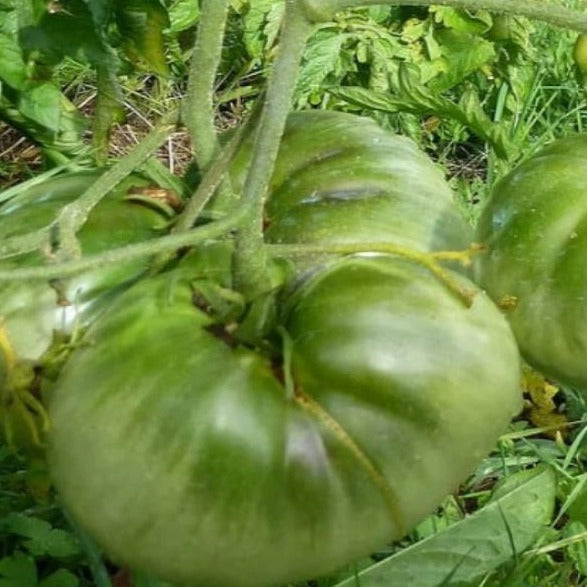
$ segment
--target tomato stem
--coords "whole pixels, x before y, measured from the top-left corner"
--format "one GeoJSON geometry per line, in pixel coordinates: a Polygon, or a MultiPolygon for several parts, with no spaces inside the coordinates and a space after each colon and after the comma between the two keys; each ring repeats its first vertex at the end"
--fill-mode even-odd
{"type": "MultiPolygon", "coordinates": [[[[183,116],[195,151],[195,157],[200,169],[206,170],[220,150],[215,127],[214,95],[216,75],[221,58],[223,42],[229,5],[229,0],[203,0],[199,25],[190,67],[185,107],[183,116]]],[[[223,206],[228,207],[236,199],[229,181],[225,180],[220,184],[217,199],[222,201],[223,206]]]]}
{"type": "Polygon", "coordinates": [[[195,156],[199,166],[204,169],[208,166],[219,149],[214,123],[214,112],[213,99],[216,74],[221,57],[222,47],[229,4],[229,0],[202,0],[201,4],[200,19],[190,67],[184,118],[190,137],[195,149],[195,156]]]}
{"type": "Polygon", "coordinates": [[[554,26],[580,31],[587,31],[587,16],[584,12],[533,0],[302,0],[308,13],[311,13],[316,21],[326,21],[331,19],[335,13],[346,9],[374,5],[399,6],[403,5],[416,6],[428,6],[432,5],[447,6],[469,10],[486,10],[502,14],[510,14],[545,22],[554,26]]]}
{"type": "Polygon", "coordinates": [[[237,244],[235,254],[234,281],[237,289],[250,299],[271,287],[267,272],[267,258],[263,243],[263,217],[265,197],[279,149],[281,139],[290,109],[298,77],[301,60],[307,39],[313,27],[304,12],[298,0],[286,0],[285,12],[276,59],[268,82],[267,91],[261,115],[250,167],[244,183],[242,199],[245,203],[250,205],[250,215],[237,234],[237,244]]]}
{"type": "Polygon", "coordinates": [[[179,233],[192,228],[203,209],[213,195],[223,179],[228,169],[229,164],[240,146],[248,128],[249,124],[243,124],[239,128],[231,140],[214,160],[208,169],[194,194],[189,200],[184,210],[178,218],[171,232],[174,233],[179,233]]]}
{"type": "Polygon", "coordinates": [[[392,243],[381,242],[361,243],[326,244],[322,243],[312,244],[288,244],[284,245],[272,244],[265,245],[270,257],[288,257],[339,254],[344,255],[366,253],[383,253],[403,257],[424,267],[437,278],[468,307],[471,305],[476,291],[464,289],[451,274],[438,263],[438,259],[455,260],[467,265],[470,261],[471,255],[479,251],[475,244],[469,249],[462,251],[421,252],[396,245],[392,243]]]}
{"type": "Polygon", "coordinates": [[[50,265],[41,265],[18,269],[0,269],[0,281],[45,280],[70,277],[84,271],[153,255],[200,243],[204,241],[222,236],[229,232],[242,222],[248,211],[246,206],[239,206],[229,215],[219,220],[179,234],[171,234],[143,242],[112,249],[106,252],[69,261],[56,262],[50,265]]]}
{"type": "Polygon", "coordinates": [[[124,157],[118,160],[116,164],[102,175],[74,202],[63,207],[57,219],[45,227],[32,232],[5,239],[0,245],[0,259],[6,258],[46,247],[51,251],[53,239],[56,235],[62,252],[58,257],[58,261],[78,257],[79,249],[75,233],[82,227],[91,211],[107,193],[149,158],[160,146],[174,129],[179,115],[178,111],[173,111],[164,117],[157,127],[139,143],[124,157]]]}

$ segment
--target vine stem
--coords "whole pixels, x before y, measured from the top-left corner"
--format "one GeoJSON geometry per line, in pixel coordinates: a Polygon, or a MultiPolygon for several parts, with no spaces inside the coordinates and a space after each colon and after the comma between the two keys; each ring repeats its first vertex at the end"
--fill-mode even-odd
{"type": "Polygon", "coordinates": [[[214,112],[213,99],[216,74],[221,57],[222,47],[229,4],[229,0],[202,0],[200,21],[190,67],[184,118],[195,152],[198,165],[203,169],[208,166],[219,149],[214,123],[214,112]]]}
{"type": "Polygon", "coordinates": [[[223,236],[242,222],[248,211],[246,206],[240,206],[229,215],[217,221],[192,229],[191,231],[163,236],[139,243],[113,249],[103,253],[92,255],[71,261],[58,262],[50,265],[43,265],[13,269],[0,269],[0,282],[9,281],[34,280],[49,280],[70,277],[85,271],[149,256],[168,251],[173,251],[179,248],[197,244],[206,240],[223,236]]]}
{"type": "Polygon", "coordinates": [[[250,214],[237,234],[234,262],[234,281],[237,289],[250,299],[270,288],[269,278],[267,274],[267,258],[263,240],[263,225],[265,197],[290,109],[298,77],[301,60],[307,39],[313,27],[299,0],[286,0],[285,11],[277,54],[268,83],[266,96],[260,118],[250,166],[244,184],[242,198],[245,203],[250,206],[250,214]]]}
{"type": "Polygon", "coordinates": [[[76,236],[77,231],[83,226],[93,208],[119,183],[150,157],[163,143],[174,129],[179,121],[179,110],[174,110],[164,116],[160,122],[130,153],[102,175],[77,199],[62,208],[52,228],[57,230],[58,244],[58,251],[57,260],[65,260],[82,256],[76,236]]]}
{"type": "Polygon", "coordinates": [[[501,13],[524,17],[545,22],[554,26],[581,31],[587,31],[587,14],[581,11],[553,5],[539,0],[301,0],[307,15],[315,22],[322,22],[330,20],[338,12],[346,9],[376,5],[401,6],[428,6],[432,5],[445,6],[470,10],[486,10],[496,13],[501,13]]]}
{"type": "Polygon", "coordinates": [[[56,231],[62,249],[61,259],[79,257],[79,247],[75,234],[86,220],[91,211],[107,193],[150,157],[174,129],[180,113],[176,110],[165,116],[157,127],[111,168],[103,174],[74,202],[63,207],[56,220],[36,231],[8,238],[0,243],[0,259],[6,258],[36,250],[51,244],[56,231]]]}
{"type": "Polygon", "coordinates": [[[364,242],[360,243],[344,243],[338,244],[334,243],[298,244],[269,244],[265,246],[270,257],[322,256],[330,254],[348,255],[366,253],[381,253],[399,256],[407,259],[425,268],[438,279],[458,298],[468,307],[472,304],[476,291],[463,288],[459,282],[437,262],[442,259],[456,261],[466,266],[470,263],[471,256],[479,251],[477,245],[473,245],[468,249],[461,251],[423,252],[399,246],[393,243],[381,242],[364,242]]]}
{"type": "MultiPolygon", "coordinates": [[[[214,97],[216,74],[220,63],[230,0],[202,0],[201,15],[189,72],[185,110],[183,116],[191,141],[194,147],[196,160],[200,169],[207,171],[220,151],[220,147],[214,123],[215,118],[214,97]]],[[[216,202],[219,209],[229,209],[236,200],[229,178],[223,178],[217,189],[216,202]]],[[[190,206],[191,200],[186,211],[181,216],[176,226],[176,231],[189,229],[195,221],[193,210],[197,208],[196,204],[190,206]]]]}

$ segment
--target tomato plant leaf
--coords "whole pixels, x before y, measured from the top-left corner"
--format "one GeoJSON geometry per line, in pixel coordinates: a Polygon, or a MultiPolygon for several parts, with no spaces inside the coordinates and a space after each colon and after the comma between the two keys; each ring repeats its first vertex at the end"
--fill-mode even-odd
{"type": "Polygon", "coordinates": [[[16,513],[11,513],[0,521],[0,526],[5,532],[17,535],[24,538],[23,545],[33,556],[49,556],[57,558],[69,557],[79,553],[79,545],[72,535],[64,530],[53,528],[47,521],[34,517],[16,513]]]}
{"type": "Polygon", "coordinates": [[[495,47],[492,43],[478,36],[449,29],[437,31],[436,37],[442,48],[443,55],[440,59],[442,64],[442,72],[429,83],[430,89],[436,92],[442,92],[455,86],[469,75],[491,62],[495,57],[495,47]]]}
{"type": "Polygon", "coordinates": [[[113,0],[83,0],[91,14],[97,31],[101,31],[105,29],[111,20],[113,8],[113,0]]]}
{"type": "MultiPolygon", "coordinates": [[[[511,484],[501,487],[499,497],[471,516],[428,538],[359,573],[358,577],[361,587],[382,587],[392,585],[409,585],[413,587],[436,587],[451,576],[451,582],[471,582],[503,564],[532,545],[551,519],[554,505],[555,491],[555,481],[553,471],[545,468],[530,472],[525,472],[512,476],[511,484]]],[[[340,582],[336,587],[353,587],[357,584],[354,577],[340,582]]]]}
{"type": "Polygon", "coordinates": [[[170,30],[175,33],[183,31],[188,29],[196,24],[199,18],[200,13],[198,3],[194,2],[191,0],[176,0],[170,7],[168,13],[170,24],[170,30]]]}
{"type": "Polygon", "coordinates": [[[266,24],[270,14],[275,5],[282,4],[281,0],[254,0],[249,3],[249,8],[244,17],[244,25],[245,29],[244,36],[244,40],[246,48],[251,58],[257,60],[262,57],[264,49],[268,46],[267,37],[265,31],[266,24]]]}
{"type": "Polygon", "coordinates": [[[20,48],[15,40],[8,35],[0,33],[0,79],[5,82],[14,89],[21,89],[25,83],[26,77],[26,66],[20,48]]]}
{"type": "Polygon", "coordinates": [[[444,24],[447,28],[451,28],[463,32],[475,34],[481,34],[487,31],[491,26],[493,21],[490,12],[483,10],[477,10],[473,13],[462,9],[458,9],[447,7],[434,6],[429,9],[434,18],[435,22],[444,24]]]}
{"type": "Polygon", "coordinates": [[[168,13],[159,0],[129,0],[116,4],[115,16],[119,30],[124,39],[123,46],[127,56],[135,66],[151,71],[157,74],[165,76],[169,74],[165,53],[164,32],[170,25],[168,13]]]}
{"type": "Polygon", "coordinates": [[[80,583],[78,578],[69,571],[65,569],[59,569],[41,581],[40,582],[38,587],[78,587],[80,583]]]}
{"type": "Polygon", "coordinates": [[[56,132],[60,127],[60,121],[62,94],[60,90],[50,82],[47,82],[36,85],[21,93],[19,97],[18,107],[22,114],[32,121],[56,132]]]}
{"type": "Polygon", "coordinates": [[[296,100],[301,104],[311,98],[311,94],[317,91],[330,74],[336,71],[340,66],[341,54],[342,48],[348,36],[335,31],[325,31],[316,35],[314,42],[308,45],[304,55],[303,64],[296,91],[296,100]]]}
{"type": "Polygon", "coordinates": [[[38,578],[36,566],[33,558],[20,552],[16,552],[14,555],[6,557],[0,560],[0,584],[4,587],[36,587],[38,578]]]}
{"type": "Polygon", "coordinates": [[[114,123],[123,121],[125,117],[122,92],[117,79],[111,69],[99,66],[97,69],[97,84],[98,90],[96,103],[96,107],[93,120],[93,131],[92,140],[97,156],[98,163],[104,162],[107,155],[109,146],[110,130],[114,123]]]}

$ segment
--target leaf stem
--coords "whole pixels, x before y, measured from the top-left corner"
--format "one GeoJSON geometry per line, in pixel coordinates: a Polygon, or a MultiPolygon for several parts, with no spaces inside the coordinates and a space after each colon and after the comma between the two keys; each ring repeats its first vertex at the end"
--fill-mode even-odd
{"type": "Polygon", "coordinates": [[[285,12],[276,59],[269,80],[263,108],[261,115],[250,167],[244,184],[242,198],[246,205],[250,205],[250,216],[237,234],[235,255],[234,278],[237,289],[250,299],[269,287],[267,273],[267,261],[263,238],[263,214],[265,197],[279,148],[296,85],[302,56],[307,38],[313,27],[298,0],[286,0],[285,12]]]}

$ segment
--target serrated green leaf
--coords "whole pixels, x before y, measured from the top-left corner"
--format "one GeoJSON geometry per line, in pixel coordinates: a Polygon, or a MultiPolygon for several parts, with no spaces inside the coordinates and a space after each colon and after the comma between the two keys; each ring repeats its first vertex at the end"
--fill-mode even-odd
{"type": "Polygon", "coordinates": [[[474,34],[482,34],[488,30],[492,24],[492,18],[490,12],[483,10],[477,10],[473,12],[454,8],[437,6],[430,8],[430,13],[433,14],[435,22],[443,24],[446,28],[451,28],[458,31],[474,34]]]}
{"type": "Polygon", "coordinates": [[[244,40],[247,51],[253,59],[261,59],[263,52],[266,45],[266,36],[264,31],[268,16],[276,4],[283,4],[283,0],[250,0],[249,4],[249,8],[244,17],[244,40]]]}
{"type": "Polygon", "coordinates": [[[329,31],[317,35],[312,43],[308,45],[305,53],[296,91],[296,99],[302,96],[306,96],[320,87],[329,74],[335,72],[338,68],[340,63],[342,47],[346,41],[347,36],[338,32],[329,31]]]}
{"type": "Polygon", "coordinates": [[[79,545],[70,533],[60,529],[55,529],[45,520],[22,514],[13,513],[0,520],[0,527],[5,532],[23,537],[23,545],[33,556],[49,556],[57,558],[69,557],[79,553],[79,545]]]}
{"type": "Polygon", "coordinates": [[[170,25],[168,13],[166,9],[159,0],[127,0],[116,4],[116,22],[124,41],[123,45],[128,58],[138,67],[166,77],[169,73],[165,52],[164,32],[170,25]]]}
{"type": "Polygon", "coordinates": [[[272,6],[267,14],[265,27],[264,28],[264,33],[266,40],[265,47],[272,47],[276,41],[278,36],[285,11],[285,4],[282,2],[277,2],[272,6]]]}
{"type": "MultiPolygon", "coordinates": [[[[515,483],[514,489],[462,521],[359,573],[359,586],[364,587],[389,587],[393,585],[415,587],[437,587],[451,577],[450,584],[467,583],[471,584],[477,579],[529,548],[535,541],[550,521],[553,513],[555,494],[555,479],[552,470],[543,468],[537,470],[521,484],[515,483]]],[[[356,587],[355,577],[340,582],[336,587],[356,587]]]]}
{"type": "Polygon", "coordinates": [[[39,583],[38,587],[79,587],[80,583],[78,578],[69,571],[65,569],[60,569],[44,579],[39,583]]]}
{"type": "Polygon", "coordinates": [[[177,0],[170,6],[169,10],[170,30],[175,33],[183,31],[188,29],[196,24],[199,18],[200,13],[198,3],[191,0],[177,0]]]}
{"type": "Polygon", "coordinates": [[[449,118],[461,124],[467,128],[474,134],[491,145],[495,150],[497,156],[505,160],[510,158],[515,150],[504,126],[491,121],[483,110],[476,93],[470,89],[464,92],[458,104],[433,92],[419,82],[417,69],[413,67],[400,66],[397,84],[399,91],[394,95],[387,93],[373,91],[362,87],[354,87],[331,88],[330,93],[337,97],[364,108],[392,113],[401,111],[417,115],[435,115],[445,118],[449,118]]]}
{"type": "Polygon", "coordinates": [[[22,553],[18,552],[13,555],[0,560],[0,585],[3,587],[37,587],[37,569],[33,558],[22,553]]]}
{"type": "Polygon", "coordinates": [[[443,55],[441,59],[443,66],[443,72],[428,83],[430,89],[439,93],[454,87],[469,75],[491,62],[495,57],[495,48],[493,43],[474,35],[450,30],[437,31],[436,37],[442,49],[443,55]]]}

